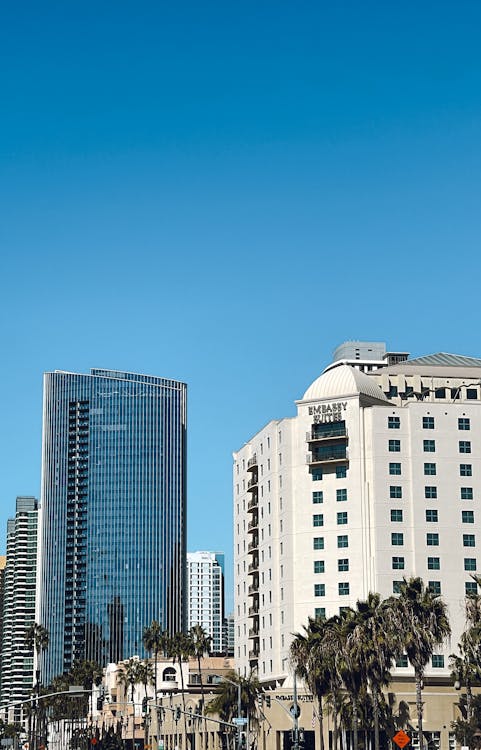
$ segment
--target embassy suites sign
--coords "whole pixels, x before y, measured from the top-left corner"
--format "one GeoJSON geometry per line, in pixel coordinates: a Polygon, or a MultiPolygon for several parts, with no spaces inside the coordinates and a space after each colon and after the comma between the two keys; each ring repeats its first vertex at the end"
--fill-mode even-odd
{"type": "Polygon", "coordinates": [[[341,420],[343,416],[343,412],[345,412],[347,407],[347,402],[331,402],[333,403],[321,404],[307,407],[309,415],[313,417],[313,422],[318,423],[335,422],[341,420]]]}

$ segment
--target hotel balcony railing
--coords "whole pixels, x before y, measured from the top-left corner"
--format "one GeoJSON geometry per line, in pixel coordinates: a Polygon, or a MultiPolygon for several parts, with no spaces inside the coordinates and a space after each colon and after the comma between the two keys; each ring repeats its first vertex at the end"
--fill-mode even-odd
{"type": "Polygon", "coordinates": [[[258,464],[257,457],[256,453],[248,460],[247,467],[247,471],[253,471],[258,464]]]}
{"type": "Polygon", "coordinates": [[[252,552],[258,549],[259,543],[259,541],[257,537],[256,537],[252,539],[252,540],[248,545],[248,552],[252,552]]]}
{"type": "Polygon", "coordinates": [[[253,605],[249,608],[248,613],[250,617],[258,616],[259,612],[259,603],[258,601],[254,601],[253,605]]]}
{"type": "Polygon", "coordinates": [[[344,426],[333,426],[330,430],[317,431],[314,426],[311,432],[306,432],[306,442],[319,442],[327,440],[331,440],[336,438],[343,437],[347,438],[348,436],[347,428],[344,426]]]}
{"type": "Polygon", "coordinates": [[[258,628],[250,628],[248,634],[250,639],[251,638],[259,638],[259,632],[258,628]]]}
{"type": "Polygon", "coordinates": [[[257,572],[259,568],[259,562],[257,558],[256,560],[249,564],[248,568],[248,572],[249,574],[257,572]]]}
{"type": "Polygon", "coordinates": [[[258,581],[248,587],[248,595],[253,595],[258,594],[259,589],[259,585],[258,581]]]}
{"type": "Polygon", "coordinates": [[[250,499],[247,506],[247,510],[250,511],[256,510],[259,504],[257,493],[256,495],[255,493],[251,500],[250,499]]]}
{"type": "Polygon", "coordinates": [[[258,484],[258,477],[257,472],[256,474],[252,476],[252,478],[248,481],[247,488],[249,490],[257,486],[258,484]]]}
{"type": "Polygon", "coordinates": [[[306,464],[311,465],[333,462],[346,461],[348,460],[348,453],[347,446],[343,445],[332,445],[326,446],[323,449],[307,454],[306,459],[306,464]]]}
{"type": "Polygon", "coordinates": [[[257,660],[259,656],[260,651],[257,649],[253,649],[249,651],[249,660],[257,660]]]}
{"type": "Polygon", "coordinates": [[[258,518],[254,516],[253,520],[248,523],[248,531],[251,532],[257,529],[259,525],[258,518]]]}

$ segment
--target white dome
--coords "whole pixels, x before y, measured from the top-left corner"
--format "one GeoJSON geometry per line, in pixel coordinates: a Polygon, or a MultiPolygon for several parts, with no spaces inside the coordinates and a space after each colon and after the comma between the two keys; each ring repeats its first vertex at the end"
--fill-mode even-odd
{"type": "Polygon", "coordinates": [[[349,365],[344,364],[332,368],[325,372],[312,383],[306,391],[301,401],[329,399],[337,399],[350,396],[363,395],[377,400],[388,401],[381,389],[373,378],[365,374],[356,368],[349,365]]]}

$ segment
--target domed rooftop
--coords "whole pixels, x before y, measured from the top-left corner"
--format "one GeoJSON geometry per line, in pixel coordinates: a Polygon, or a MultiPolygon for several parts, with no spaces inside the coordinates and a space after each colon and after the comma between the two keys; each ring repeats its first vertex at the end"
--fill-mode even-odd
{"type": "Polygon", "coordinates": [[[380,401],[388,401],[381,389],[373,378],[367,375],[356,368],[349,365],[344,364],[332,368],[325,372],[312,383],[306,391],[301,401],[328,399],[337,399],[350,396],[362,395],[380,401]]]}

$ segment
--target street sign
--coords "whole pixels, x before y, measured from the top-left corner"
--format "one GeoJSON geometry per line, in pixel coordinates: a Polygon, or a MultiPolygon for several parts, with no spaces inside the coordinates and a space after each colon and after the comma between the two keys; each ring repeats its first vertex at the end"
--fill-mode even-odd
{"type": "Polygon", "coordinates": [[[4,747],[8,747],[12,746],[14,742],[13,739],[14,738],[6,738],[1,740],[1,746],[4,747]]]}
{"type": "Polygon", "coordinates": [[[403,730],[399,730],[393,738],[393,742],[401,749],[410,743],[410,737],[403,730]]]}
{"type": "Polygon", "coordinates": [[[242,726],[247,724],[247,718],[243,717],[234,717],[232,720],[233,723],[239,726],[242,726]]]}

